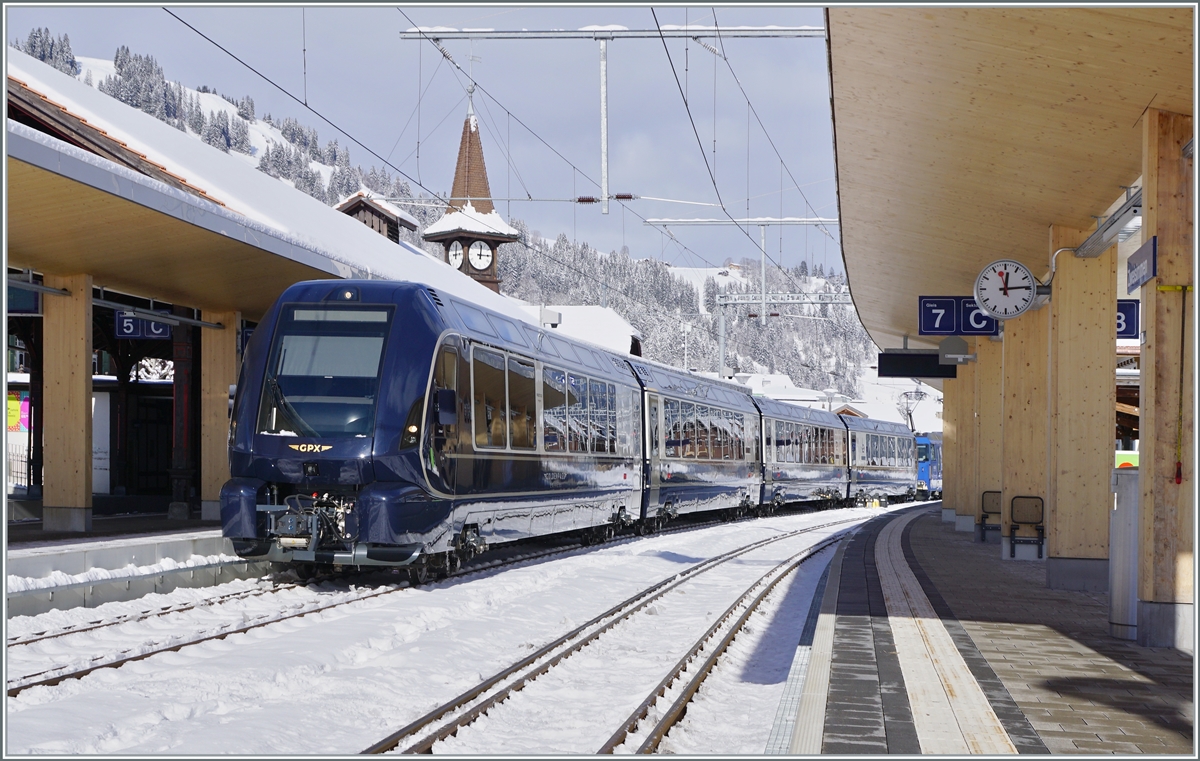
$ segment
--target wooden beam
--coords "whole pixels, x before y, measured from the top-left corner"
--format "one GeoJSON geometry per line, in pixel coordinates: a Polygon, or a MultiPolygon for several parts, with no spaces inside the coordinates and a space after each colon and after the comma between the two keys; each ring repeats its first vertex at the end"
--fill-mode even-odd
{"type": "Polygon", "coordinates": [[[976,407],[978,418],[976,469],[976,492],[973,496],[973,510],[976,524],[980,522],[982,515],[982,492],[987,491],[1001,491],[1003,478],[1002,441],[1003,425],[1003,343],[985,338],[976,339],[975,352],[977,356],[976,381],[976,407]]]}
{"type": "Polygon", "coordinates": [[[1139,417],[1139,408],[1136,406],[1116,402],[1115,407],[1116,411],[1128,415],[1135,417],[1139,417]]]}
{"type": "MultiPolygon", "coordinates": [[[[1114,465],[1116,330],[1116,241],[1105,253],[1094,259],[1077,258],[1066,250],[1058,256],[1050,306],[1050,342],[1048,488],[1046,504],[1046,554],[1048,558],[1108,559],[1109,519],[1112,501],[1109,479],[1114,465]]],[[[1054,225],[1050,227],[1048,255],[1061,248],[1078,246],[1088,237],[1088,231],[1054,225]]]]}
{"type": "Polygon", "coordinates": [[[219,500],[221,488],[230,477],[228,449],[230,420],[228,407],[229,387],[237,382],[239,366],[238,347],[238,333],[241,320],[241,313],[204,310],[202,316],[203,321],[223,324],[224,330],[202,329],[201,338],[201,447],[200,460],[202,519],[219,518],[219,500]]]}
{"type": "MultiPolygon", "coordinates": [[[[960,474],[957,484],[958,493],[955,505],[956,516],[973,515],[977,481],[976,462],[978,455],[978,430],[976,414],[976,385],[977,365],[973,363],[957,366],[957,382],[960,390],[957,410],[959,439],[957,467],[960,474]]],[[[970,344],[979,342],[975,339],[968,339],[968,353],[975,353],[970,344]]]]}
{"type": "MultiPolygon", "coordinates": [[[[1186,326],[1194,325],[1195,293],[1176,289],[1194,284],[1193,260],[1194,252],[1192,209],[1193,160],[1182,157],[1181,148],[1194,136],[1191,117],[1150,108],[1143,117],[1143,239],[1158,236],[1158,276],[1141,287],[1142,326],[1146,333],[1141,355],[1140,424],[1140,526],[1139,601],[1168,604],[1193,603],[1194,465],[1193,439],[1194,433],[1194,336],[1186,326]],[[1176,484],[1177,461],[1181,482],[1176,484]]],[[[1139,623],[1139,641],[1144,636],[1139,623]]]]}
{"type": "Polygon", "coordinates": [[[44,296],[43,403],[41,412],[44,422],[43,525],[44,530],[86,531],[91,529],[92,479],[92,277],[85,274],[61,276],[45,274],[44,285],[69,291],[71,296],[44,296]]]}
{"type": "MultiPolygon", "coordinates": [[[[1014,496],[1037,496],[1045,499],[1047,494],[1048,404],[1048,345],[1050,309],[1044,307],[1005,322],[1003,346],[1003,416],[1002,533],[1007,538],[1011,522],[1011,501],[1014,496]]],[[[1021,528],[1021,535],[1037,536],[1031,528],[1021,528]]]]}

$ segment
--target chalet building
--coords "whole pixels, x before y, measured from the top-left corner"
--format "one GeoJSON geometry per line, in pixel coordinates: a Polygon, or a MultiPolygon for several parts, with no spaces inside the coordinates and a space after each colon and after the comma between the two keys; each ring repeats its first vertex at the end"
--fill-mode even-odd
{"type": "Polygon", "coordinates": [[[520,234],[505,222],[495,210],[489,185],[473,100],[469,97],[468,113],[464,122],[450,200],[443,217],[425,229],[424,240],[443,243],[445,262],[497,293],[499,289],[497,254],[499,244],[518,240],[520,234]]]}
{"type": "Polygon", "coordinates": [[[399,231],[401,227],[414,232],[417,228],[417,221],[411,215],[381,198],[376,197],[366,192],[361,191],[350,196],[335,207],[339,211],[359,220],[394,243],[399,243],[399,231]]]}

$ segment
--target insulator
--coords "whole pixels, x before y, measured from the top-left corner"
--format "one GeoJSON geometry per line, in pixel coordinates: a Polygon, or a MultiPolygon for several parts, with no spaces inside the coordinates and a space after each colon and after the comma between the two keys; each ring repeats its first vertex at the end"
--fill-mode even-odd
{"type": "Polygon", "coordinates": [[[595,197],[591,196],[579,196],[576,200],[577,203],[584,204],[591,204],[598,203],[599,199],[595,197]]]}
{"type": "Polygon", "coordinates": [[[634,194],[624,193],[619,193],[614,195],[614,200],[621,201],[634,200],[635,198],[634,194]]]}

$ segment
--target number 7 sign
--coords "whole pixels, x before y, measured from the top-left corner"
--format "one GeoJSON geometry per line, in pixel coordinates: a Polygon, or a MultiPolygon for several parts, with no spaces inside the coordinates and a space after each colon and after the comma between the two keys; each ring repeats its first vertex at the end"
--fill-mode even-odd
{"type": "Polygon", "coordinates": [[[957,333],[957,325],[958,307],[956,299],[952,297],[921,297],[919,301],[919,335],[953,335],[957,333]]]}

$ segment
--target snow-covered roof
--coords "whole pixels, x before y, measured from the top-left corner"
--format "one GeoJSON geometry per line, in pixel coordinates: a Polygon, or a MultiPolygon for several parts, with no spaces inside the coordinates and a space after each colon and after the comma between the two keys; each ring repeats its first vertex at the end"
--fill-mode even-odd
{"type": "MultiPolygon", "coordinates": [[[[19,51],[8,48],[7,74],[41,95],[148,158],[225,205],[225,211],[245,220],[248,226],[262,229],[332,263],[322,269],[346,272],[345,268],[331,266],[336,261],[367,277],[420,282],[527,322],[529,316],[512,302],[415,247],[401,243],[400,248],[356,220],[247,165],[244,161],[214,148],[19,51]]],[[[121,178],[124,168],[94,155],[91,164],[121,178]]],[[[70,145],[47,137],[64,151],[70,145]]],[[[168,186],[146,177],[146,183],[168,186]]]]}
{"type": "Polygon", "coordinates": [[[635,337],[641,339],[641,333],[613,309],[607,307],[579,305],[556,306],[522,305],[529,321],[538,322],[543,308],[560,313],[563,319],[555,330],[570,337],[593,344],[622,355],[629,354],[631,347],[631,339],[635,337]]]}
{"type": "Polygon", "coordinates": [[[477,233],[485,235],[516,239],[520,234],[505,222],[498,213],[494,211],[484,214],[477,211],[469,199],[462,208],[452,211],[427,227],[424,232],[425,238],[451,233],[477,233]]]}

